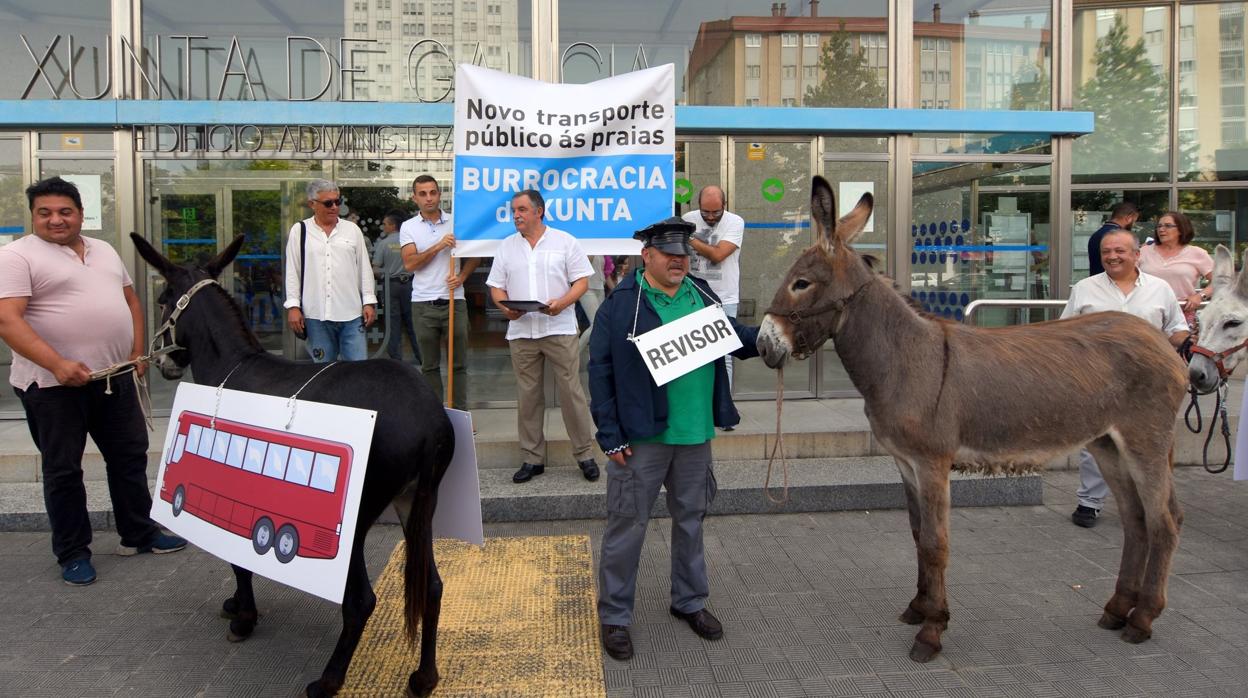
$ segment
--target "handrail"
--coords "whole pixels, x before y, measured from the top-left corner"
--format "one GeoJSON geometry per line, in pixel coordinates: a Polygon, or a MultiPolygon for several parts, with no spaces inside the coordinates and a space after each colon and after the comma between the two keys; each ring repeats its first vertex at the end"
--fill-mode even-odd
{"type": "Polygon", "coordinates": [[[964,312],[963,324],[971,324],[975,314],[979,309],[989,307],[1019,309],[1062,307],[1066,305],[1066,300],[1045,299],[977,299],[968,304],[964,312]]]}
{"type": "MultiPolygon", "coordinates": [[[[968,304],[964,312],[963,324],[972,324],[973,316],[978,309],[989,307],[1020,309],[1039,308],[1064,307],[1068,301],[1057,299],[977,299],[968,304]]],[[[1208,305],[1209,301],[1205,300],[1200,305],[1200,310],[1208,305]]]]}

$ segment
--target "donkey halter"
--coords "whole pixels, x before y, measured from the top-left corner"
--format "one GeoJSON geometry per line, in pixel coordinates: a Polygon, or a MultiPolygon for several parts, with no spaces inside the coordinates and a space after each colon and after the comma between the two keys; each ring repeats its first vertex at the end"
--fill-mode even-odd
{"type": "Polygon", "coordinates": [[[1248,340],[1220,352],[1213,352],[1207,348],[1196,345],[1191,347],[1191,354],[1198,354],[1207,358],[1214,363],[1218,371],[1220,381],[1225,382],[1230,376],[1233,370],[1227,370],[1224,364],[1224,360],[1237,352],[1241,350],[1248,349],[1248,340]]]}
{"type": "Polygon", "coordinates": [[[786,313],[775,312],[774,307],[770,307],[764,312],[767,314],[785,317],[791,325],[794,342],[795,353],[802,355],[808,355],[814,351],[807,339],[805,330],[801,327],[803,320],[833,312],[840,313],[862,293],[872,282],[868,280],[846,297],[834,300],[827,303],[804,310],[793,310],[786,313]]]}
{"type": "Polygon", "coordinates": [[[149,356],[151,358],[185,349],[176,344],[175,330],[177,321],[181,315],[189,305],[190,300],[197,292],[210,285],[219,283],[214,279],[209,278],[199,281],[187,290],[176,302],[168,318],[155,330],[150,347],[149,356]]]}

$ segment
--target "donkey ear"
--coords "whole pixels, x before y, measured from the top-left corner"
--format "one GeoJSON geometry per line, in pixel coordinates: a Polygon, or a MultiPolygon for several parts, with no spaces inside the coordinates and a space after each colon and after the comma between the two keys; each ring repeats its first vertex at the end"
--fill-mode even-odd
{"type": "Polygon", "coordinates": [[[222,270],[231,263],[239,252],[245,240],[245,235],[241,234],[233,239],[220,254],[208,263],[203,269],[214,278],[218,277],[222,270]]]}
{"type": "Polygon", "coordinates": [[[835,205],[835,197],[832,189],[828,182],[820,176],[816,175],[812,181],[811,206],[811,217],[820,244],[830,252],[836,240],[835,205]]]}
{"type": "Polygon", "coordinates": [[[845,244],[849,244],[861,234],[872,214],[873,208],[873,196],[869,193],[864,193],[853,209],[838,221],[836,232],[838,238],[845,244]]]}
{"type": "MultiPolygon", "coordinates": [[[[1236,278],[1233,265],[1233,256],[1228,251],[1227,255],[1226,272],[1227,277],[1236,279],[1234,289],[1235,294],[1242,298],[1248,298],[1248,266],[1242,268],[1236,278]]],[[[1214,282],[1217,283],[1218,277],[1220,255],[1215,261],[1214,277],[1214,282]]],[[[1215,296],[1217,292],[1215,289],[1215,296]]]]}
{"type": "Polygon", "coordinates": [[[151,266],[159,272],[162,276],[167,277],[179,267],[159,253],[145,238],[134,232],[131,232],[130,236],[140,256],[151,266]]]}

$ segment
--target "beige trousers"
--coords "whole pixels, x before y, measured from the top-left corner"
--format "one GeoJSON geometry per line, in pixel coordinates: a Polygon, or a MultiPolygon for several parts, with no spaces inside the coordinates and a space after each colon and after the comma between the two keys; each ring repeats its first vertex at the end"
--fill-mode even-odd
{"type": "Polygon", "coordinates": [[[545,400],[543,387],[544,371],[548,364],[553,371],[563,417],[570,439],[574,457],[579,462],[593,457],[593,428],[588,405],[579,377],[579,355],[578,338],[574,335],[555,335],[536,339],[514,339],[509,341],[511,358],[517,381],[518,399],[517,413],[519,441],[524,462],[535,464],[546,464],[546,443],[544,435],[545,400]]]}

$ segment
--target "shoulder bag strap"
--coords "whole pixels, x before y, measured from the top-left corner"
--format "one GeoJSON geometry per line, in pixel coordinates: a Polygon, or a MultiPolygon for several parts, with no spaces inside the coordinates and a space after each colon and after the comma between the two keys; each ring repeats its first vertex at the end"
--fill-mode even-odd
{"type": "Polygon", "coordinates": [[[301,231],[300,240],[300,264],[299,268],[300,278],[300,305],[302,309],[304,289],[304,279],[305,277],[304,270],[306,263],[306,241],[307,233],[305,221],[300,221],[300,227],[301,231]]]}

